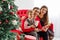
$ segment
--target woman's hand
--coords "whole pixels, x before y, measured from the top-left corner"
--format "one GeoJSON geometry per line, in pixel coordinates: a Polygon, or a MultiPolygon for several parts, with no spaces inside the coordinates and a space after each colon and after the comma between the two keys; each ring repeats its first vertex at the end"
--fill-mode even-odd
{"type": "Polygon", "coordinates": [[[50,22],[49,24],[48,24],[43,27],[48,28],[49,28],[51,24],[50,22]]]}
{"type": "Polygon", "coordinates": [[[36,30],[34,31],[39,32],[39,29],[37,28],[34,29],[36,30]]]}
{"type": "Polygon", "coordinates": [[[42,30],[46,32],[49,28],[51,24],[51,23],[48,24],[42,27],[42,30]]]}

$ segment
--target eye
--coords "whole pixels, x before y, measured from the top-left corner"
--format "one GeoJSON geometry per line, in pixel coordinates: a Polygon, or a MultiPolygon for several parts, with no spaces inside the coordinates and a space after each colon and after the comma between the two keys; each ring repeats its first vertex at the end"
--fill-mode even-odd
{"type": "Polygon", "coordinates": [[[45,8],[42,8],[42,10],[45,10],[45,8]]]}

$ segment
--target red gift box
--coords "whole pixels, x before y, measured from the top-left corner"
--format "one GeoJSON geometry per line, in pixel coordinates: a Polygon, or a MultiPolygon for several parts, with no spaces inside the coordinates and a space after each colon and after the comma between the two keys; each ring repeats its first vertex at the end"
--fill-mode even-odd
{"type": "Polygon", "coordinates": [[[29,35],[25,35],[25,40],[36,40],[36,37],[29,35]]]}

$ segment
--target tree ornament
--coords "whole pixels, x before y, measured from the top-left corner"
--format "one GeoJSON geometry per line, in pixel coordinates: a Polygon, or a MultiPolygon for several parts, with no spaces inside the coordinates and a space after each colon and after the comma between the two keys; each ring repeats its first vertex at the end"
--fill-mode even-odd
{"type": "Polygon", "coordinates": [[[13,20],[12,23],[13,25],[17,25],[17,21],[15,20],[13,20]]]}
{"type": "Polygon", "coordinates": [[[5,22],[8,23],[9,22],[6,18],[5,22]]]}
{"type": "Polygon", "coordinates": [[[0,6],[0,11],[2,11],[2,8],[0,6]]]}
{"type": "Polygon", "coordinates": [[[2,24],[1,20],[0,23],[1,24],[2,24]]]}
{"type": "Polygon", "coordinates": [[[1,0],[4,1],[6,0],[1,0]]]}
{"type": "Polygon", "coordinates": [[[10,6],[10,9],[13,9],[13,6],[10,6]]]}
{"type": "Polygon", "coordinates": [[[11,15],[14,15],[14,12],[10,12],[11,15]]]}
{"type": "Polygon", "coordinates": [[[2,14],[1,10],[0,13],[1,14],[2,14]]]}

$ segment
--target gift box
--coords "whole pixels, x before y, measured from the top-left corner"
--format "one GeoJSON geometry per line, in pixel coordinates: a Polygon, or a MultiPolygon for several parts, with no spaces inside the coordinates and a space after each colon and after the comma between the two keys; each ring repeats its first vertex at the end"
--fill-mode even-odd
{"type": "Polygon", "coordinates": [[[25,35],[25,40],[36,40],[36,37],[29,35],[25,35]]]}

